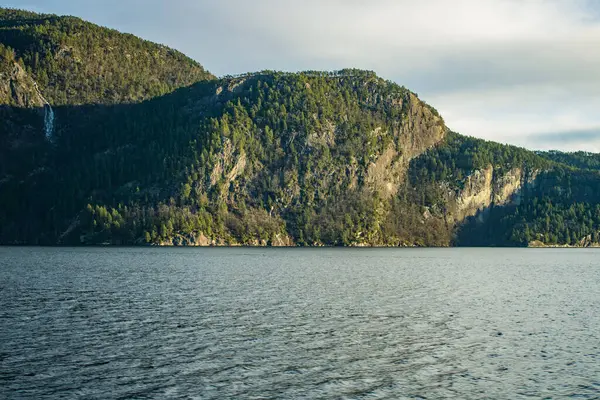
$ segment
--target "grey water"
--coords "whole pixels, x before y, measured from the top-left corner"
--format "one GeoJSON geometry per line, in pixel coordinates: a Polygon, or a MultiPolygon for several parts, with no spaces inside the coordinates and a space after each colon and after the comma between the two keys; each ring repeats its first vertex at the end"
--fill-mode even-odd
{"type": "Polygon", "coordinates": [[[0,248],[0,399],[80,398],[285,399],[441,399],[600,398],[600,251],[578,249],[225,249],[151,248],[0,248]]]}

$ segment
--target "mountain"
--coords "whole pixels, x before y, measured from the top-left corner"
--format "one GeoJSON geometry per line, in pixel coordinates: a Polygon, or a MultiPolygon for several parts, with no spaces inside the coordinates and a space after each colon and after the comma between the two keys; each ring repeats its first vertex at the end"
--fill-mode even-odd
{"type": "Polygon", "coordinates": [[[596,170],[600,170],[600,154],[580,151],[570,153],[566,153],[558,151],[550,151],[546,152],[536,152],[538,155],[565,165],[580,169],[596,170]]]}
{"type": "Polygon", "coordinates": [[[9,244],[320,245],[442,246],[455,245],[509,246],[546,245],[590,246],[598,242],[600,227],[600,178],[596,155],[535,152],[460,135],[448,129],[439,113],[409,90],[368,71],[350,69],[333,72],[309,71],[295,74],[267,71],[217,79],[205,71],[200,65],[173,50],[70,17],[47,16],[4,9],[0,13],[0,115],[0,243],[9,244]]]}
{"type": "MultiPolygon", "coordinates": [[[[51,105],[114,104],[137,102],[165,94],[181,87],[214,77],[196,62],[181,53],[167,47],[146,41],[133,36],[85,22],[79,18],[37,14],[12,9],[0,9],[0,51],[5,64],[19,60],[21,75],[28,74],[42,89],[44,96],[51,105]]],[[[1,101],[6,104],[6,94],[2,92],[1,101]]]]}

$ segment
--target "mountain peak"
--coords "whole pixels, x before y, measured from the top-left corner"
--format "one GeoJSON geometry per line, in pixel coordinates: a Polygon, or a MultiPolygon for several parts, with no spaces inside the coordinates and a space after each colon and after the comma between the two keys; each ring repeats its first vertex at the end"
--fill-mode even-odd
{"type": "Polygon", "coordinates": [[[31,77],[36,81],[44,95],[52,105],[75,104],[115,104],[141,101],[168,93],[178,88],[215,77],[199,64],[176,50],[110,29],[98,26],[75,17],[37,14],[13,9],[0,9],[0,43],[14,51],[16,59],[20,60],[31,77]]]}

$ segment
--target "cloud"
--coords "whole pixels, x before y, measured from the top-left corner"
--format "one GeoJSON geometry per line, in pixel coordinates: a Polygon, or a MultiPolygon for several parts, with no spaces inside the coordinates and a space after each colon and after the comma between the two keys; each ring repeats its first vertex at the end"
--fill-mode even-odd
{"type": "MultiPolygon", "coordinates": [[[[600,5],[594,0],[375,0],[368,1],[352,0],[233,0],[223,1],[201,0],[107,0],[101,3],[70,0],[21,0],[19,6],[40,11],[73,14],[177,48],[196,59],[213,72],[220,75],[265,69],[276,69],[289,71],[354,67],[374,70],[382,76],[412,89],[441,112],[450,127],[462,133],[537,148],[536,133],[576,131],[600,126],[600,53],[596,50],[600,44],[600,5]]],[[[575,141],[555,143],[565,148],[598,149],[596,136],[575,141]]]]}
{"type": "Polygon", "coordinates": [[[577,130],[562,132],[554,132],[537,134],[532,137],[552,143],[570,143],[574,141],[579,141],[600,140],[600,127],[590,129],[582,130],[577,130]]]}
{"type": "Polygon", "coordinates": [[[476,90],[465,90],[439,94],[428,99],[443,115],[447,123],[453,130],[475,136],[535,149],[561,148],[567,150],[582,150],[595,151],[600,150],[600,141],[576,141],[546,144],[538,134],[552,132],[562,132],[588,130],[600,126],[600,96],[600,85],[582,85],[567,88],[560,86],[532,84],[526,85],[488,89],[484,91],[476,90]]]}
{"type": "Polygon", "coordinates": [[[585,144],[592,152],[600,152],[600,126],[587,129],[564,131],[559,131],[544,133],[539,133],[529,136],[529,140],[533,143],[537,143],[536,149],[543,150],[548,150],[560,148],[567,150],[575,151],[580,148],[581,144],[585,144]]]}

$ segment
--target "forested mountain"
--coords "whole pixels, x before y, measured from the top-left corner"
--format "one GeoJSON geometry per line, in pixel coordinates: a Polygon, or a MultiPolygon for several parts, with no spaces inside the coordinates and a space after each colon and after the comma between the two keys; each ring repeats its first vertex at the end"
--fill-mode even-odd
{"type": "Polygon", "coordinates": [[[45,15],[10,9],[0,9],[0,50],[4,64],[16,59],[24,70],[43,90],[44,96],[51,105],[112,104],[135,102],[159,96],[201,80],[215,78],[200,65],[176,50],[140,39],[134,36],[98,26],[74,17],[61,17],[53,15],[45,15]]]}
{"type": "Polygon", "coordinates": [[[600,170],[600,154],[580,151],[576,152],[568,153],[557,151],[549,151],[547,152],[535,152],[539,155],[550,160],[552,160],[565,165],[581,169],[600,170]]]}
{"type": "Polygon", "coordinates": [[[344,70],[330,73],[310,71],[294,74],[269,71],[218,79],[207,73],[201,66],[176,51],[70,17],[49,16],[11,10],[0,10],[0,203],[0,244],[36,244],[335,245],[438,246],[457,245],[590,245],[596,242],[600,225],[600,178],[593,155],[542,153],[467,137],[449,130],[440,115],[415,94],[368,71],[344,70]]]}

